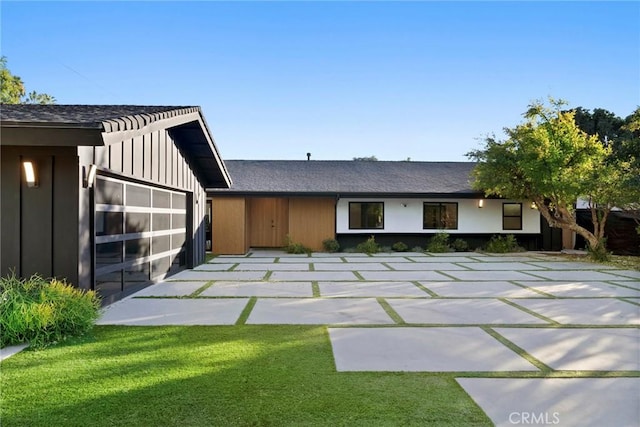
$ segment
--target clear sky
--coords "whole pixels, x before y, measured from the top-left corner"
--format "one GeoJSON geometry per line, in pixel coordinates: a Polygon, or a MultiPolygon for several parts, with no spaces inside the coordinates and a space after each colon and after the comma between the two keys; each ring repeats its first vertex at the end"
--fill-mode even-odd
{"type": "Polygon", "coordinates": [[[308,151],[314,159],[345,159],[374,155],[380,160],[465,161],[464,153],[481,146],[480,138],[517,124],[530,101],[551,96],[568,100],[573,107],[605,108],[624,118],[640,104],[640,2],[334,2],[15,2],[1,1],[1,50],[11,71],[22,78],[29,90],[50,93],[62,104],[200,105],[224,159],[305,159],[308,151]]]}

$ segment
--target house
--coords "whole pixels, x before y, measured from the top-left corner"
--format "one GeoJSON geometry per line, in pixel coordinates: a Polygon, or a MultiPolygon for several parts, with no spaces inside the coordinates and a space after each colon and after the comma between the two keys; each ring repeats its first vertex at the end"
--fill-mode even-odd
{"type": "Polygon", "coordinates": [[[496,234],[514,234],[521,245],[533,250],[558,244],[540,214],[529,202],[520,200],[485,199],[483,193],[471,188],[470,174],[475,164],[470,162],[348,161],[286,161],[230,160],[225,162],[233,181],[231,188],[208,191],[209,211],[212,215],[211,240],[215,254],[243,254],[253,247],[283,247],[287,237],[314,250],[322,250],[322,240],[336,238],[343,248],[352,247],[374,235],[377,242],[388,246],[400,240],[411,247],[417,245],[425,246],[427,238],[444,229],[454,238],[464,238],[473,246],[478,246],[496,234]]]}
{"type": "Polygon", "coordinates": [[[97,290],[106,302],[110,302],[178,271],[202,263],[205,256],[205,228],[206,188],[228,188],[231,181],[199,107],[90,105],[2,105],[0,109],[1,207],[1,247],[0,272],[3,276],[12,272],[24,278],[34,274],[65,279],[79,288],[97,290]]]}

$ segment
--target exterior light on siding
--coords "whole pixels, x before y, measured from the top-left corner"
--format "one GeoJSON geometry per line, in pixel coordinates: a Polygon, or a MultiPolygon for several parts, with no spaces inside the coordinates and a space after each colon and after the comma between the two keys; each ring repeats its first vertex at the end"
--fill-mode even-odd
{"type": "Polygon", "coordinates": [[[537,209],[537,206],[535,202],[531,202],[530,208],[533,209],[537,209]]]}
{"type": "Polygon", "coordinates": [[[25,178],[27,187],[33,188],[38,187],[38,184],[34,162],[30,161],[23,161],[23,167],[25,174],[25,178]]]}
{"type": "Polygon", "coordinates": [[[484,204],[484,200],[483,199],[479,199],[481,200],[478,200],[478,208],[483,208],[484,204]]]}

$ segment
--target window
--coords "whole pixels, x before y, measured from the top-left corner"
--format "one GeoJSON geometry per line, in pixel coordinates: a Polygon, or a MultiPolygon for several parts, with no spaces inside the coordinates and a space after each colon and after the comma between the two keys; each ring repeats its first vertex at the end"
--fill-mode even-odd
{"type": "Polygon", "coordinates": [[[349,229],[384,229],[384,202],[349,202],[349,229]]]}
{"type": "Polygon", "coordinates": [[[425,202],[423,209],[423,229],[458,229],[458,203],[453,203],[425,202]]]}
{"type": "Polygon", "coordinates": [[[522,230],[522,203],[503,203],[503,230],[522,230]]]}

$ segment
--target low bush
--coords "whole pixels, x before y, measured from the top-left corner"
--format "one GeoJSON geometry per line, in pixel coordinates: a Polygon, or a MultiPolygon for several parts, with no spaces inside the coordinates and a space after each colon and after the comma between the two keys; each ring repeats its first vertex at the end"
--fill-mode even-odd
{"type": "Polygon", "coordinates": [[[498,253],[521,252],[525,250],[518,245],[516,238],[512,235],[508,235],[504,236],[500,235],[493,235],[485,247],[486,252],[494,253],[498,253]]]}
{"type": "Polygon", "coordinates": [[[59,342],[71,337],[82,335],[91,330],[100,314],[100,301],[95,292],[80,290],[56,279],[46,280],[36,275],[26,280],[18,278],[14,274],[0,279],[0,347],[28,342],[32,348],[42,348],[54,343],[59,342]]]}
{"type": "Polygon", "coordinates": [[[439,253],[452,252],[452,249],[449,244],[449,234],[442,232],[436,234],[431,238],[429,240],[426,247],[426,252],[439,253]]]}
{"type": "Polygon", "coordinates": [[[405,243],[401,242],[398,242],[392,245],[392,250],[396,252],[404,252],[408,251],[409,247],[405,243]]]}
{"type": "Polygon", "coordinates": [[[451,246],[457,252],[465,252],[469,250],[469,244],[464,240],[460,238],[456,238],[453,242],[451,246]]]}
{"type": "Polygon", "coordinates": [[[293,242],[290,237],[290,236],[287,235],[287,244],[285,248],[285,251],[290,254],[309,254],[313,251],[309,248],[300,243],[293,242]]]}
{"type": "Polygon", "coordinates": [[[419,246],[415,246],[410,250],[413,252],[418,252],[416,253],[424,252],[424,248],[423,248],[419,246]]]}
{"type": "Polygon", "coordinates": [[[372,254],[380,252],[380,247],[375,240],[375,236],[372,236],[364,242],[361,243],[356,246],[356,251],[359,252],[363,253],[372,254]]]}
{"type": "Polygon", "coordinates": [[[340,245],[339,243],[336,239],[330,238],[323,240],[322,244],[325,251],[330,253],[334,253],[339,251],[340,249],[340,245]]]}
{"type": "Polygon", "coordinates": [[[607,251],[606,246],[606,238],[601,242],[594,248],[588,245],[587,246],[587,251],[591,259],[592,260],[598,262],[605,262],[611,260],[611,252],[607,251]]]}

